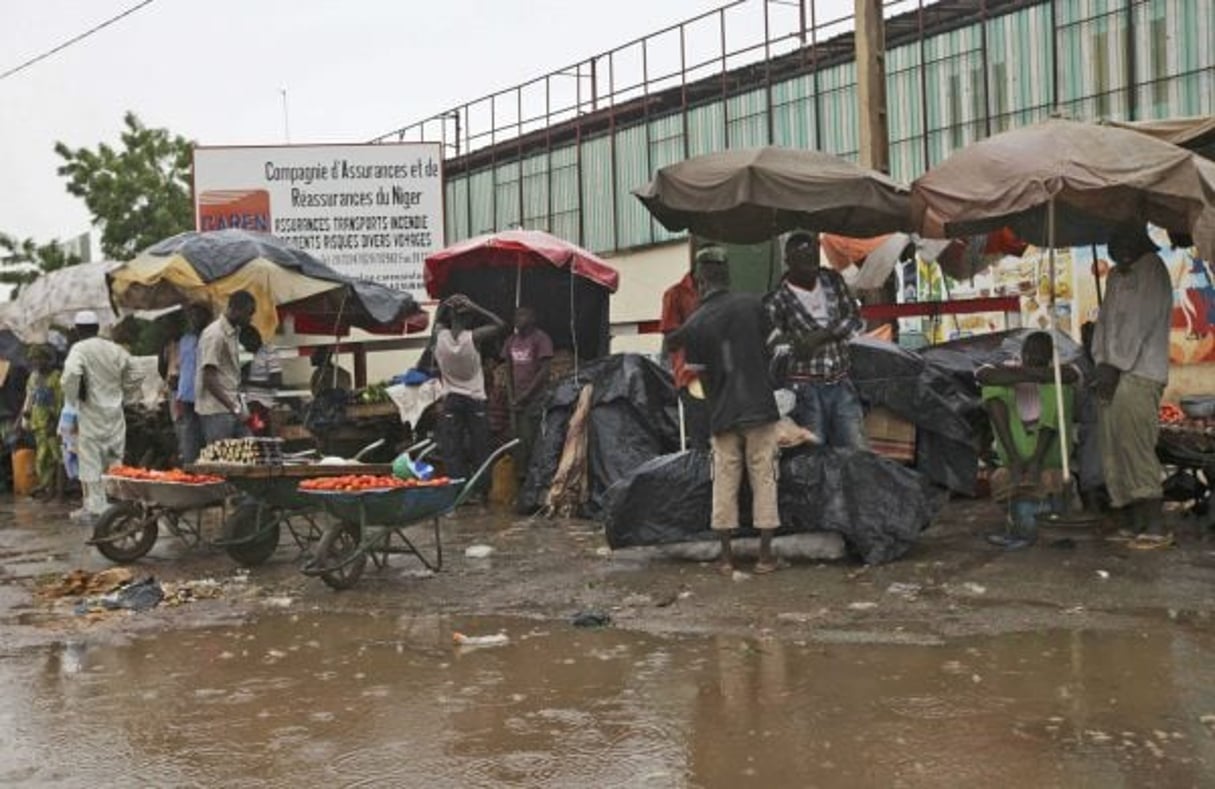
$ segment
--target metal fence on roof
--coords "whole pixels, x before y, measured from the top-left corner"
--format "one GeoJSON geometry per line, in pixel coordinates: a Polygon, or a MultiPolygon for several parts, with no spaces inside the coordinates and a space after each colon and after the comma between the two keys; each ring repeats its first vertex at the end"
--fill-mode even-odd
{"type": "MultiPolygon", "coordinates": [[[[629,192],[666,164],[714,150],[772,144],[819,149],[856,159],[859,129],[851,15],[828,19],[816,0],[738,0],[612,50],[380,136],[375,140],[438,141],[445,147],[447,241],[514,226],[548,230],[602,253],[659,243],[675,237],[652,220],[629,192]]],[[[959,147],[988,135],[1057,114],[1086,119],[1140,119],[1215,113],[1215,2],[1203,0],[900,0],[886,4],[887,94],[892,176],[909,181],[959,147]]]]}

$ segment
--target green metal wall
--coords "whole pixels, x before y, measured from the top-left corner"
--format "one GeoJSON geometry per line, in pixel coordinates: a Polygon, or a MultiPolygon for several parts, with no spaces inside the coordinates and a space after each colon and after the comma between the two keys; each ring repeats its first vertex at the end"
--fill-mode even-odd
{"type": "MultiPolygon", "coordinates": [[[[1040,120],[1052,113],[1057,78],[1059,112],[1078,118],[1129,118],[1153,118],[1215,113],[1215,0],[1056,0],[1053,42],[1051,3],[1045,3],[890,49],[886,55],[891,173],[908,182],[960,147],[990,134],[1040,120]],[[1135,87],[1128,90],[1128,62],[1134,59],[1135,87]],[[1057,77],[1052,57],[1059,52],[1057,77]]],[[[760,88],[692,108],[683,114],[656,118],[547,152],[446,180],[448,242],[516,225],[548,230],[599,252],[613,252],[678,238],[654,222],[630,192],[662,166],[715,150],[772,144],[819,149],[856,160],[859,133],[855,65],[848,63],[819,70],[817,103],[813,74],[773,84],[770,91],[760,88]]]]}

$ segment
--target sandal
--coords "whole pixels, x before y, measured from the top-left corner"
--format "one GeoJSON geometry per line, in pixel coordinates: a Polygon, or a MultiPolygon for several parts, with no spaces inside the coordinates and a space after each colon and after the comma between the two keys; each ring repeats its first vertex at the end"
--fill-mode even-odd
{"type": "Polygon", "coordinates": [[[1146,533],[1138,535],[1127,543],[1129,548],[1142,551],[1162,549],[1172,547],[1175,543],[1174,537],[1171,533],[1162,535],[1158,534],[1149,534],[1146,533]]]}
{"type": "Polygon", "coordinates": [[[758,575],[766,575],[788,567],[788,563],[776,558],[771,562],[757,562],[753,570],[753,574],[758,575]]]}

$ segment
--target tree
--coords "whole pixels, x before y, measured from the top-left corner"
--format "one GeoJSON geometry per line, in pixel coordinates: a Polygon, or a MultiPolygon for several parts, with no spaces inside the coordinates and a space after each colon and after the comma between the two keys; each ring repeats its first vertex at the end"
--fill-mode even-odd
{"type": "Polygon", "coordinates": [[[83,199],[95,222],[102,229],[101,250],[108,259],[128,260],[148,246],[172,235],[194,229],[190,177],[192,142],[161,128],[148,129],[132,112],[125,114],[120,150],[103,143],[94,150],[83,148],[73,150],[61,141],[55,144],[55,152],[66,161],[57,172],[68,179],[67,192],[83,199]]]}
{"type": "Polygon", "coordinates": [[[56,240],[41,245],[29,238],[22,241],[0,232],[0,284],[14,285],[16,289],[35,280],[42,274],[64,268],[81,262],[79,256],[66,252],[56,240]]]}

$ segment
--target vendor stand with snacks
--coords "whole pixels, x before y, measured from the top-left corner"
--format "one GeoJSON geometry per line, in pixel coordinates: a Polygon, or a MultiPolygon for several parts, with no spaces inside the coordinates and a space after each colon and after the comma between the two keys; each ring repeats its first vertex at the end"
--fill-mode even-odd
{"type": "Polygon", "coordinates": [[[1209,515],[1212,496],[1212,486],[1215,482],[1215,395],[1183,397],[1178,405],[1165,403],[1160,410],[1160,429],[1156,452],[1161,461],[1171,472],[1164,484],[1165,498],[1170,501],[1189,504],[1189,511],[1200,518],[1209,515]]]}
{"type": "Polygon", "coordinates": [[[298,483],[299,495],[309,498],[336,519],[326,530],[319,543],[313,561],[302,570],[306,575],[319,576],[331,589],[342,590],[354,586],[362,575],[369,556],[377,567],[385,567],[389,554],[411,554],[431,571],[441,571],[443,562],[440,519],[457,508],[475,491],[480,480],[500,457],[514,448],[518,441],[513,440],[496,449],[468,480],[403,478],[399,468],[392,474],[360,474],[352,470],[345,475],[328,480],[311,480],[298,483]],[[421,551],[404,530],[427,521],[432,524],[434,547],[433,560],[421,551]]]}

